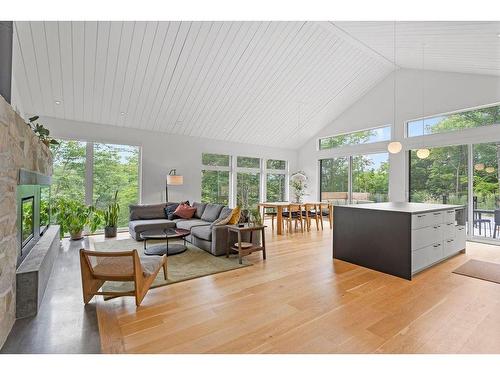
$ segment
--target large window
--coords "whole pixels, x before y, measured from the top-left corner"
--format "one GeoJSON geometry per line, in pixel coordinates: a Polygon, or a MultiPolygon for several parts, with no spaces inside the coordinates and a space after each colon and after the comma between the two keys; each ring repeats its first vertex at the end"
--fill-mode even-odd
{"type": "Polygon", "coordinates": [[[219,154],[203,153],[202,158],[201,198],[204,203],[219,203],[231,206],[238,205],[245,209],[254,209],[261,200],[274,201],[283,201],[287,200],[288,174],[288,168],[286,160],[270,159],[261,159],[256,157],[223,155],[219,154]]]}
{"type": "Polygon", "coordinates": [[[347,145],[354,145],[372,143],[384,141],[389,141],[391,138],[391,124],[386,126],[370,129],[349,133],[329,137],[321,138],[319,141],[319,150],[328,149],[339,147],[347,145]]]}
{"type": "Polygon", "coordinates": [[[338,204],[343,204],[348,203],[349,159],[348,157],[336,158],[324,159],[320,161],[320,178],[321,200],[326,200],[338,204]]]}
{"type": "Polygon", "coordinates": [[[93,201],[96,206],[103,209],[114,200],[115,192],[118,192],[117,199],[120,206],[120,211],[118,221],[118,227],[124,227],[128,225],[129,217],[129,205],[138,203],[139,199],[139,149],[135,146],[94,143],[93,148],[93,201]]]}
{"type": "Polygon", "coordinates": [[[352,158],[352,203],[388,202],[389,167],[388,153],[379,153],[377,154],[372,154],[356,156],[352,158]]]}
{"type": "Polygon", "coordinates": [[[105,144],[67,140],[59,140],[60,144],[51,147],[54,157],[53,183],[51,195],[52,199],[64,198],[78,201],[104,209],[114,198],[115,192],[118,191],[118,202],[120,206],[120,212],[118,226],[123,227],[127,226],[129,213],[128,206],[139,202],[139,158],[140,152],[137,146],[105,144]]]}
{"type": "Polygon", "coordinates": [[[77,141],[67,141],[61,140],[59,146],[52,146],[53,160],[53,174],[52,197],[56,198],[60,197],[85,202],[85,190],[86,160],[86,143],[77,141]]]}
{"type": "Polygon", "coordinates": [[[378,154],[372,154],[325,159],[320,161],[320,176],[321,200],[331,201],[335,204],[384,202],[388,200],[389,170],[388,153],[380,153],[378,154]]]}
{"type": "Polygon", "coordinates": [[[286,199],[286,190],[287,178],[286,180],[287,170],[286,161],[282,160],[276,160],[270,159],[266,161],[266,201],[270,202],[285,201],[286,199]]]}
{"type": "Polygon", "coordinates": [[[494,125],[500,123],[500,105],[495,105],[461,112],[425,118],[409,121],[407,124],[407,133],[408,137],[420,136],[434,134],[449,132],[463,129],[480,127],[494,125]]]}
{"type": "Polygon", "coordinates": [[[230,196],[230,168],[231,160],[230,156],[226,155],[204,153],[202,156],[202,162],[203,166],[202,173],[201,200],[205,203],[218,203],[228,205],[230,196]]]}
{"type": "Polygon", "coordinates": [[[430,150],[429,156],[425,158],[419,158],[417,154],[417,150],[410,151],[410,170],[409,181],[410,201],[414,202],[435,203],[462,204],[467,204],[468,182],[468,176],[467,161],[468,153],[466,144],[457,146],[452,146],[432,148],[430,150]]]}

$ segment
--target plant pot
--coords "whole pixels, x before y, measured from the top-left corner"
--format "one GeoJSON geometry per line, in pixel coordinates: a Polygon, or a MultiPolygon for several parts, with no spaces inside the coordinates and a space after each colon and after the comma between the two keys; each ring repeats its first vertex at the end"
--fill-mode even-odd
{"type": "Polygon", "coordinates": [[[105,234],[105,238],[112,238],[117,236],[117,227],[115,226],[113,227],[106,227],[104,228],[105,234]]]}
{"type": "Polygon", "coordinates": [[[71,232],[70,235],[70,239],[73,240],[81,240],[83,237],[83,230],[79,230],[81,231],[71,232]]]}

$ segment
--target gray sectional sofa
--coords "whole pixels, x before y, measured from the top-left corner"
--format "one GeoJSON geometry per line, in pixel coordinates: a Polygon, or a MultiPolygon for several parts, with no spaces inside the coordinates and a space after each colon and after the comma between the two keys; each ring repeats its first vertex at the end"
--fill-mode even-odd
{"type": "MultiPolygon", "coordinates": [[[[226,254],[226,248],[238,241],[234,232],[229,232],[226,225],[213,225],[214,221],[220,218],[224,218],[231,214],[232,210],[228,207],[220,204],[209,204],[195,202],[191,205],[197,209],[192,219],[175,219],[169,220],[165,214],[165,207],[172,202],[158,204],[130,205],[130,214],[129,231],[132,238],[141,241],[140,233],[149,230],[160,230],[168,228],[178,228],[188,230],[192,233],[185,239],[192,244],[216,256],[222,255],[226,254]]],[[[254,235],[253,242],[261,241],[259,237],[254,235]]]]}

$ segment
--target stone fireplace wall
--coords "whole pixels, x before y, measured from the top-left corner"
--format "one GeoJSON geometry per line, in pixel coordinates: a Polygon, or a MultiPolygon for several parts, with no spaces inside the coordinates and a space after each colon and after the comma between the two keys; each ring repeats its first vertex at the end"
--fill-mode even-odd
{"type": "Polygon", "coordinates": [[[52,156],[48,147],[41,142],[38,138],[6,101],[0,95],[0,349],[4,343],[14,323],[16,314],[16,265],[19,247],[16,222],[17,218],[16,209],[16,189],[18,182],[19,169],[22,168],[48,175],[52,175],[52,156]]]}

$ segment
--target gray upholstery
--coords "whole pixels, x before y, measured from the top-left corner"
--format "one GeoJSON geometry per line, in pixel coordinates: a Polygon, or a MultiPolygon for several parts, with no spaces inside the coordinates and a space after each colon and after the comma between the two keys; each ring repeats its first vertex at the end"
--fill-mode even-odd
{"type": "Polygon", "coordinates": [[[191,231],[191,235],[209,241],[213,240],[212,239],[212,227],[209,225],[206,225],[202,226],[197,226],[192,228],[191,231]]]}
{"type": "Polygon", "coordinates": [[[174,228],[176,225],[176,223],[170,220],[164,219],[153,219],[149,220],[135,220],[129,222],[129,229],[134,232],[139,233],[148,230],[158,230],[170,228],[174,228]]]}
{"type": "Polygon", "coordinates": [[[207,204],[205,203],[195,202],[191,205],[197,209],[193,217],[197,219],[201,219],[203,213],[207,204]]]}
{"type": "Polygon", "coordinates": [[[130,215],[130,220],[143,220],[154,219],[165,218],[165,214],[164,210],[167,203],[160,204],[156,204],[134,205],[129,205],[130,215]]]}
{"type": "Polygon", "coordinates": [[[216,220],[219,216],[221,211],[224,206],[220,204],[212,204],[210,203],[206,205],[206,206],[201,217],[201,219],[205,221],[212,222],[216,220]]]}
{"type": "Polygon", "coordinates": [[[176,224],[177,228],[181,229],[190,230],[194,227],[201,226],[210,226],[210,222],[208,222],[198,219],[185,219],[187,220],[182,220],[177,222],[176,224]]]}
{"type": "MultiPolygon", "coordinates": [[[[228,216],[232,210],[219,204],[205,204],[196,202],[192,205],[197,208],[197,213],[201,212],[201,218],[167,220],[165,217],[164,208],[167,204],[145,205],[134,205],[130,206],[130,214],[129,231],[132,237],[137,240],[141,240],[140,233],[149,230],[158,230],[177,227],[177,228],[189,230],[192,233],[185,239],[196,246],[216,256],[227,254],[226,253],[227,248],[237,242],[237,237],[235,232],[229,232],[227,225],[212,225],[214,221],[228,216]]],[[[260,232],[254,232],[252,242],[257,243],[260,241],[260,232]]],[[[242,240],[249,242],[249,233],[242,233],[242,240]]],[[[148,257],[148,259],[156,258],[158,257],[148,257]]]]}
{"type": "Polygon", "coordinates": [[[223,207],[220,213],[218,218],[221,219],[227,218],[228,216],[232,214],[233,209],[232,209],[228,207],[223,207]]]}

